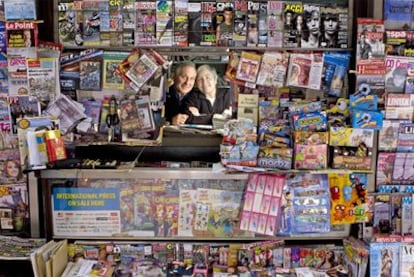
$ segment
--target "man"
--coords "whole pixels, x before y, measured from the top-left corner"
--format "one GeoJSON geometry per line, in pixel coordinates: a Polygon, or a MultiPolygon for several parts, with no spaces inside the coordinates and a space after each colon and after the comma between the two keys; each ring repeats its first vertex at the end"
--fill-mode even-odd
{"type": "Polygon", "coordinates": [[[196,78],[197,73],[195,64],[191,62],[180,63],[176,69],[174,76],[174,84],[170,88],[166,96],[165,110],[165,114],[166,120],[170,122],[173,125],[177,125],[184,124],[188,117],[189,116],[183,113],[184,109],[183,104],[185,99],[190,91],[193,89],[196,78]]]}
{"type": "Polygon", "coordinates": [[[334,14],[327,14],[324,19],[323,22],[323,26],[324,32],[321,41],[321,46],[324,47],[333,48],[337,47],[337,39],[339,23],[338,20],[338,16],[334,14]]]}
{"type": "Polygon", "coordinates": [[[315,48],[319,47],[320,37],[321,34],[320,29],[320,14],[318,10],[313,10],[313,11],[305,13],[305,22],[306,20],[305,28],[302,33],[301,47],[304,48],[315,48]]]}
{"type": "Polygon", "coordinates": [[[231,46],[231,44],[233,33],[233,7],[229,6],[225,8],[224,7],[223,14],[224,19],[222,23],[217,26],[216,34],[217,46],[231,46]]]}

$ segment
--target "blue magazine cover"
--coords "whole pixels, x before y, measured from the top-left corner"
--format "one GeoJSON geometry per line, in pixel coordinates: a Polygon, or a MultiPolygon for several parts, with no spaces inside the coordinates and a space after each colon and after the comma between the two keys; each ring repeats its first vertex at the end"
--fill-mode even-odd
{"type": "Polygon", "coordinates": [[[384,0],[384,6],[383,8],[385,25],[385,29],[390,30],[390,29],[397,30],[412,30],[412,16],[411,12],[413,4],[411,0],[384,0]]]}

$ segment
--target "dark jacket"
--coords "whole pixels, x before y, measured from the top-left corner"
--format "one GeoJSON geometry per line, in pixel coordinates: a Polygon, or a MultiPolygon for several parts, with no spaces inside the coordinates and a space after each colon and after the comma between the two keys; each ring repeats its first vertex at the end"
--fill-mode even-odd
{"type": "Polygon", "coordinates": [[[186,100],[191,92],[186,94],[182,99],[179,99],[179,98],[178,94],[174,85],[170,86],[169,90],[166,95],[165,108],[165,119],[171,123],[173,117],[180,113],[184,113],[185,112],[185,108],[184,103],[186,103],[186,100]]]}
{"type": "Polygon", "coordinates": [[[229,108],[231,105],[230,91],[226,90],[221,90],[217,89],[215,101],[213,107],[209,101],[204,94],[198,91],[193,91],[188,94],[189,97],[185,99],[186,112],[189,116],[185,124],[203,124],[212,125],[212,119],[214,114],[221,114],[224,110],[229,108]],[[193,106],[198,108],[200,116],[195,116],[191,114],[187,108],[193,106]]]}

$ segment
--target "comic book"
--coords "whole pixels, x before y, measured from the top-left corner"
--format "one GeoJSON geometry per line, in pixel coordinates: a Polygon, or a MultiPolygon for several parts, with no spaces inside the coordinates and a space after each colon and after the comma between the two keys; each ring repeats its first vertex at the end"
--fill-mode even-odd
{"type": "Polygon", "coordinates": [[[40,101],[46,101],[44,102],[53,101],[59,93],[60,95],[59,78],[58,72],[59,68],[59,62],[57,58],[40,58],[36,59],[27,59],[27,74],[29,89],[29,95],[36,97],[40,101]]]}
{"type": "Polygon", "coordinates": [[[242,51],[240,58],[240,60],[237,71],[236,77],[240,80],[252,83],[255,83],[257,78],[258,72],[260,67],[261,59],[262,55],[258,54],[252,52],[242,51]]]}
{"type": "Polygon", "coordinates": [[[213,18],[215,21],[216,7],[216,2],[214,1],[210,1],[204,0],[206,1],[201,1],[201,17],[200,24],[202,32],[201,40],[200,45],[208,46],[215,45],[216,43],[216,31],[213,24],[213,18]]]}
{"type": "Polygon", "coordinates": [[[386,56],[385,63],[386,67],[385,84],[385,88],[388,93],[392,92],[395,93],[404,93],[405,86],[408,67],[410,63],[414,62],[414,57],[390,56],[386,56]]]}
{"type": "Polygon", "coordinates": [[[195,208],[196,190],[186,189],[179,189],[179,209],[178,232],[178,236],[185,236],[189,237],[193,236],[193,232],[192,232],[195,213],[195,208]]]}
{"type": "Polygon", "coordinates": [[[6,22],[6,28],[7,50],[9,55],[26,57],[27,58],[37,58],[38,34],[38,26],[36,22],[6,22]]]}
{"type": "Polygon", "coordinates": [[[188,29],[189,25],[188,6],[188,0],[176,0],[174,3],[174,31],[173,35],[174,39],[174,45],[184,47],[188,46],[188,29]]]}
{"type": "Polygon", "coordinates": [[[152,60],[147,54],[142,54],[138,59],[126,72],[126,76],[133,82],[135,86],[139,88],[143,86],[144,82],[145,83],[152,77],[159,67],[157,63],[152,60]]]}
{"type": "Polygon", "coordinates": [[[199,46],[201,42],[202,35],[201,20],[201,3],[199,2],[189,2],[188,5],[188,22],[189,20],[188,27],[188,38],[189,46],[199,46]]]}
{"type": "Polygon", "coordinates": [[[388,30],[412,30],[412,25],[411,23],[413,19],[411,11],[413,6],[412,0],[384,0],[383,7],[383,16],[385,23],[385,28],[388,30]]]}
{"type": "Polygon", "coordinates": [[[303,22],[303,16],[304,8],[301,2],[293,1],[283,1],[283,47],[300,47],[301,43],[301,38],[303,22]],[[297,19],[302,17],[302,22],[299,21],[299,24],[297,24],[297,19]]]}
{"type": "Polygon", "coordinates": [[[102,74],[101,66],[102,62],[97,60],[91,60],[89,61],[82,61],[79,63],[80,69],[80,84],[79,86],[81,90],[101,90],[101,72],[102,74]]]}
{"type": "Polygon", "coordinates": [[[247,38],[247,1],[239,0],[235,0],[234,3],[234,11],[235,9],[234,18],[234,27],[233,38],[234,46],[239,47],[241,47],[246,46],[247,42],[246,40],[247,38]]]}
{"type": "Polygon", "coordinates": [[[27,62],[26,58],[22,57],[15,56],[11,56],[7,59],[8,65],[8,80],[9,94],[10,96],[19,95],[29,95],[28,81],[27,76],[27,62]]]}
{"type": "Polygon", "coordinates": [[[400,248],[401,244],[400,242],[371,242],[369,246],[370,272],[370,276],[375,277],[388,276],[395,277],[400,276],[399,273],[400,248]]]}
{"type": "Polygon", "coordinates": [[[102,85],[103,89],[125,89],[125,83],[121,76],[116,73],[116,70],[121,62],[128,56],[129,52],[114,51],[110,52],[105,50],[103,57],[103,76],[102,85]]]}
{"type": "Polygon", "coordinates": [[[259,18],[260,2],[258,1],[247,1],[247,46],[256,47],[258,44],[259,34],[258,32],[259,18]]]}
{"type": "Polygon", "coordinates": [[[280,87],[284,86],[288,66],[289,56],[289,52],[273,51],[266,51],[263,55],[261,60],[260,69],[258,73],[257,82],[255,82],[259,85],[276,87],[280,87]]]}
{"type": "Polygon", "coordinates": [[[156,183],[154,183],[154,180],[140,180],[140,184],[135,188],[136,195],[133,201],[134,220],[135,226],[134,230],[130,231],[131,235],[150,236],[155,236],[155,216],[153,212],[154,200],[154,192],[156,187],[156,183]]]}
{"type": "Polygon", "coordinates": [[[135,45],[153,45],[157,44],[156,35],[156,2],[152,1],[153,2],[147,1],[149,2],[136,2],[136,20],[135,41],[135,45]]]}
{"type": "Polygon", "coordinates": [[[323,68],[323,64],[322,53],[313,53],[309,54],[295,53],[290,54],[289,66],[287,76],[287,80],[286,84],[289,86],[306,87],[304,88],[320,89],[322,72],[323,68]]]}
{"type": "Polygon", "coordinates": [[[267,45],[269,47],[282,47],[283,35],[283,1],[268,1],[267,6],[267,26],[268,26],[267,45]]]}
{"type": "Polygon", "coordinates": [[[172,46],[174,42],[173,30],[174,26],[174,19],[173,14],[174,12],[173,1],[165,0],[157,0],[156,3],[156,35],[157,45],[168,46],[172,46]]]}

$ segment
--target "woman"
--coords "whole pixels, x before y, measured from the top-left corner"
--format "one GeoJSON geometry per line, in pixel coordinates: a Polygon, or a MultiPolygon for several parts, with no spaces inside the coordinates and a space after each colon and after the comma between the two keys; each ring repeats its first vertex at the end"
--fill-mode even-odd
{"type": "Polygon", "coordinates": [[[218,77],[215,69],[207,65],[202,65],[197,70],[196,86],[200,92],[190,92],[191,94],[185,104],[186,112],[189,116],[186,122],[188,124],[202,124],[211,125],[214,114],[221,114],[227,118],[231,116],[231,110],[230,95],[227,90],[217,90],[217,83],[218,77]]]}
{"type": "Polygon", "coordinates": [[[18,161],[14,160],[6,160],[4,164],[4,173],[6,177],[11,178],[18,180],[22,179],[23,175],[22,172],[21,167],[18,161]]]}

